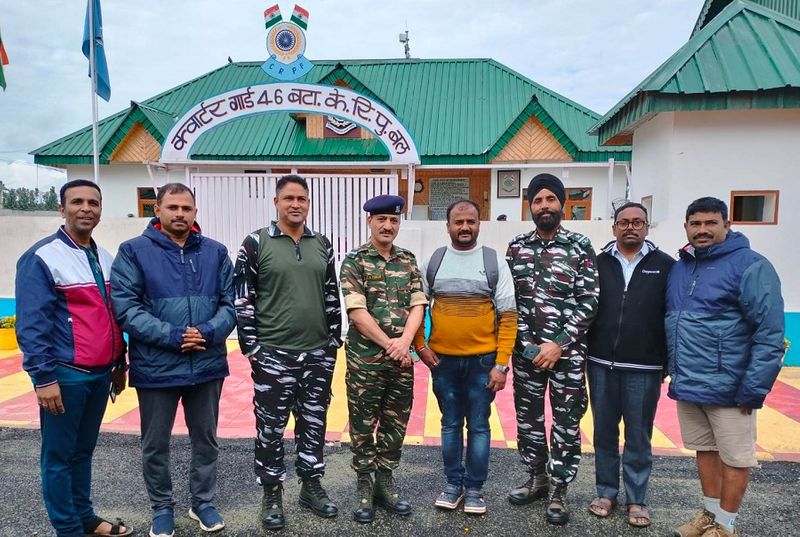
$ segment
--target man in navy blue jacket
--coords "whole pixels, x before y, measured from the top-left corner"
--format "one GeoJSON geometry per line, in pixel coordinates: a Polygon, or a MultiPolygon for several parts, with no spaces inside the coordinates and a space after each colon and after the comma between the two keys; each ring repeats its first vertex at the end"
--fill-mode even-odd
{"type": "Polygon", "coordinates": [[[669,396],[678,401],[678,416],[685,448],[696,450],[698,472],[704,497],[704,507],[693,520],[676,529],[673,534],[681,537],[737,535],[735,520],[748,483],[750,468],[757,466],[755,450],[756,428],[755,410],[761,407],[779,372],[784,351],[784,310],[778,274],[768,260],[750,249],[749,241],[742,233],[731,231],[726,203],[707,196],[691,202],[686,212],[685,228],[689,242],[680,252],[680,260],[672,269],[668,280],[666,326],[670,381],[669,396]]]}
{"type": "Polygon", "coordinates": [[[170,183],[159,189],[155,209],[156,216],[141,236],[123,243],[112,266],[111,293],[114,310],[120,325],[130,337],[130,384],[137,389],[140,411],[144,478],[153,511],[150,537],[171,537],[174,533],[174,504],[169,467],[169,443],[178,403],[182,403],[191,441],[192,455],[189,477],[191,496],[190,517],[199,522],[201,529],[208,532],[221,530],[225,524],[214,506],[218,449],[216,434],[222,385],[228,373],[226,339],[235,324],[232,280],[233,266],[223,245],[202,235],[195,222],[196,208],[193,192],[182,183],[170,183]]]}
{"type": "Polygon", "coordinates": [[[608,244],[597,257],[600,291],[598,313],[588,333],[589,348],[587,371],[594,424],[595,472],[597,495],[589,507],[590,512],[599,517],[609,517],[618,500],[620,466],[619,443],[619,424],[622,419],[625,425],[625,439],[622,460],[622,469],[629,524],[641,527],[650,526],[650,515],[646,506],[647,489],[652,467],[651,443],[654,421],[666,364],[666,345],[664,328],[665,296],[668,275],[675,261],[646,239],[649,229],[647,209],[640,204],[629,202],[616,209],[612,229],[616,240],[608,244]]]}

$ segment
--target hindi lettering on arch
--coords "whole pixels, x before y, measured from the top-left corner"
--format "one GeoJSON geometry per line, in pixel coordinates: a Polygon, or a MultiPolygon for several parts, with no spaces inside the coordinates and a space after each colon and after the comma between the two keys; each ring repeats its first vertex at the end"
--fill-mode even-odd
{"type": "Polygon", "coordinates": [[[281,112],[306,112],[336,117],[343,123],[351,122],[370,130],[386,148],[391,161],[406,164],[419,163],[419,156],[411,136],[402,123],[386,105],[345,87],[308,84],[297,82],[279,82],[234,89],[217,95],[207,96],[176,121],[166,138],[162,151],[162,162],[189,162],[193,144],[206,132],[229,121],[254,113],[281,112]]]}
{"type": "Polygon", "coordinates": [[[306,106],[310,106],[319,107],[319,96],[322,91],[294,87],[290,92],[287,98],[290,103],[300,104],[306,106]]]}
{"type": "Polygon", "coordinates": [[[375,110],[375,108],[371,101],[365,97],[357,96],[352,99],[353,105],[353,114],[366,121],[369,123],[373,120],[369,114],[375,110]]]}
{"type": "Polygon", "coordinates": [[[377,126],[374,132],[377,136],[381,137],[385,133],[387,128],[393,124],[390,118],[385,115],[380,111],[376,109],[375,118],[375,123],[377,126]]]}
{"type": "Polygon", "coordinates": [[[324,102],[325,106],[333,110],[347,112],[348,110],[345,98],[345,96],[340,93],[338,89],[334,87],[325,99],[324,102]]]}
{"type": "Polygon", "coordinates": [[[239,94],[236,94],[228,98],[228,106],[231,111],[238,111],[253,108],[254,104],[252,97],[254,93],[249,86],[246,91],[239,94]]]}

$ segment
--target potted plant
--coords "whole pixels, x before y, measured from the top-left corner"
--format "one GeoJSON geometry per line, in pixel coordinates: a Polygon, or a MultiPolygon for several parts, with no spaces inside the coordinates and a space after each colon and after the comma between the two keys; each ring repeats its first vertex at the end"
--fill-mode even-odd
{"type": "Polygon", "coordinates": [[[18,348],[18,345],[15,333],[16,315],[10,316],[0,317],[0,350],[13,350],[18,348]]]}

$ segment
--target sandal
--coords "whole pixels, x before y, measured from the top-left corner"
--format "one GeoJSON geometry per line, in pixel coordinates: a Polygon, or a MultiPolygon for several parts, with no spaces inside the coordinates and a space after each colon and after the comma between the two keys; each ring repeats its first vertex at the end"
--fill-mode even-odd
{"type": "Polygon", "coordinates": [[[133,533],[133,528],[127,526],[122,519],[116,518],[115,523],[97,516],[96,516],[93,518],[83,522],[83,530],[85,536],[101,536],[106,537],[110,536],[121,537],[128,536],[133,533]],[[111,526],[110,530],[106,532],[101,532],[97,530],[104,522],[111,526]]]}
{"type": "Polygon", "coordinates": [[[598,497],[591,502],[589,508],[589,512],[598,517],[603,518],[608,517],[617,505],[617,501],[614,499],[598,497]]]}
{"type": "Polygon", "coordinates": [[[645,528],[651,526],[651,520],[649,512],[644,505],[631,504],[627,506],[628,516],[628,521],[629,525],[639,528],[645,528]]]}

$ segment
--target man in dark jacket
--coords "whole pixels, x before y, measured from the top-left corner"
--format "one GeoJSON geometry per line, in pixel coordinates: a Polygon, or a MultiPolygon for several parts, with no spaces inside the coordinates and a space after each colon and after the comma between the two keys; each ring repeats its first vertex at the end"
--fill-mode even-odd
{"type": "Polygon", "coordinates": [[[174,533],[174,504],[169,467],[169,443],[178,403],[182,402],[192,448],[190,475],[191,507],[188,515],[205,531],[219,531],[225,526],[214,506],[218,449],[216,434],[223,380],[228,374],[226,339],[235,324],[232,280],[233,268],[226,249],[222,244],[203,236],[195,223],[196,209],[193,191],[183,184],[171,183],[159,189],[155,209],[156,216],[141,236],[123,243],[112,267],[111,292],[114,310],[120,325],[130,337],[130,382],[137,390],[141,420],[144,478],[153,511],[150,537],[171,537],[174,533]]]}
{"type": "Polygon", "coordinates": [[[779,372],[784,351],[784,307],[778,275],[768,260],[750,249],[749,242],[742,233],[731,231],[726,204],[715,198],[705,197],[692,202],[686,212],[685,228],[689,242],[680,252],[680,260],[673,268],[668,279],[666,326],[670,382],[668,395],[676,401],[684,447],[697,451],[697,467],[704,497],[704,507],[693,520],[674,531],[680,537],[737,535],[735,520],[748,483],[750,468],[757,466],[755,451],[756,427],[755,409],[760,409],[779,372]]]}
{"type": "Polygon", "coordinates": [[[589,332],[588,377],[594,425],[595,473],[597,496],[588,509],[598,517],[608,517],[617,503],[620,464],[619,447],[619,425],[621,418],[626,426],[623,456],[623,476],[629,524],[639,527],[650,526],[650,517],[645,501],[652,464],[651,438],[661,384],[666,366],[666,345],[664,329],[665,297],[667,279],[674,260],[646,239],[649,229],[647,209],[640,204],[629,202],[616,209],[612,231],[616,240],[608,244],[597,257],[600,288],[598,313],[589,332]]]}

